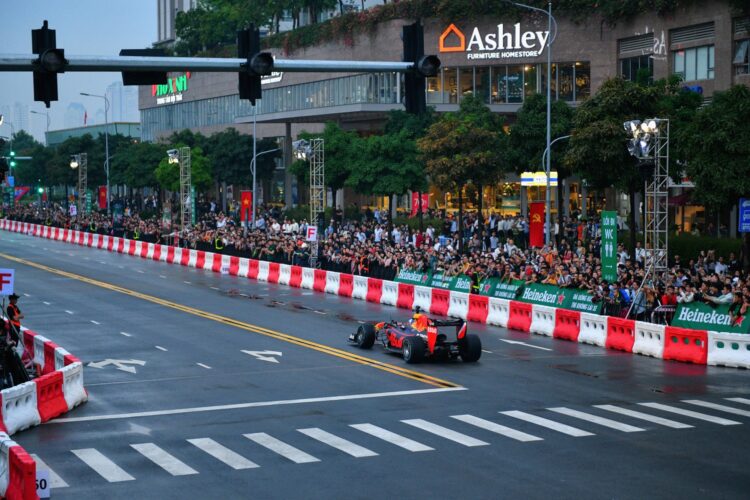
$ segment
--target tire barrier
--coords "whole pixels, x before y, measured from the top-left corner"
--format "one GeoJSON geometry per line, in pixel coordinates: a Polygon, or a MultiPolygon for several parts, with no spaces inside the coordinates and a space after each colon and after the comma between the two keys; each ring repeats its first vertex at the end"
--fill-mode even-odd
{"type": "Polygon", "coordinates": [[[321,292],[325,292],[326,282],[326,277],[327,271],[319,269],[315,269],[314,272],[313,290],[321,292]]]}
{"type": "Polygon", "coordinates": [[[289,285],[293,287],[297,287],[297,288],[301,287],[302,278],[302,274],[303,268],[298,266],[292,266],[291,268],[289,285]]]}
{"type": "Polygon", "coordinates": [[[13,387],[8,388],[2,391],[2,422],[4,427],[4,431],[11,435],[19,431],[38,425],[42,422],[38,408],[37,395],[37,385],[33,380],[13,387]]]}
{"type": "Polygon", "coordinates": [[[268,281],[269,267],[270,263],[267,261],[258,261],[258,273],[256,277],[257,281],[266,282],[268,281]]]}
{"type": "Polygon", "coordinates": [[[533,333],[552,337],[555,327],[556,320],[555,317],[555,308],[547,306],[534,305],[532,307],[531,323],[528,330],[533,333]]]}
{"type": "Polygon", "coordinates": [[[707,361],[708,345],[707,331],[667,326],[664,332],[665,338],[663,359],[687,362],[706,365],[707,361]]]}
{"type": "Polygon", "coordinates": [[[750,335],[745,334],[725,333],[710,331],[708,333],[708,343],[707,364],[717,366],[721,366],[750,369],[750,335]]]}
{"type": "Polygon", "coordinates": [[[430,313],[445,316],[447,316],[450,305],[450,291],[442,289],[433,288],[432,291],[431,298],[430,313]]]}
{"type": "Polygon", "coordinates": [[[473,294],[471,294],[468,299],[468,310],[466,318],[467,320],[476,322],[485,323],[487,322],[487,318],[489,314],[489,297],[473,294]]]}
{"type": "Polygon", "coordinates": [[[632,352],[638,354],[649,356],[661,359],[663,356],[665,341],[664,343],[665,326],[640,321],[636,321],[635,326],[635,341],[633,345],[632,352]]]}
{"type": "Polygon", "coordinates": [[[353,283],[353,275],[345,273],[340,273],[339,278],[339,282],[338,295],[346,297],[352,297],[354,281],[353,283]]]}
{"type": "Polygon", "coordinates": [[[355,275],[353,278],[353,287],[351,296],[355,299],[363,300],[367,300],[369,278],[364,276],[355,275]]]}
{"type": "Polygon", "coordinates": [[[532,304],[510,300],[508,323],[506,328],[529,333],[532,319],[532,304]]]}
{"type": "Polygon", "coordinates": [[[553,338],[563,339],[575,342],[578,342],[581,324],[581,313],[577,311],[573,311],[565,309],[557,308],[555,310],[555,322],[553,334],[553,338]]]}
{"type": "Polygon", "coordinates": [[[614,317],[607,317],[607,337],[605,345],[608,349],[613,349],[628,352],[632,352],[633,345],[635,340],[635,321],[614,317]]]}
{"type": "Polygon", "coordinates": [[[269,263],[268,272],[268,277],[267,282],[277,284],[279,280],[280,270],[280,263],[269,263]]]}
{"type": "Polygon", "coordinates": [[[326,274],[326,284],[324,289],[325,293],[331,294],[338,295],[340,283],[340,273],[336,272],[328,271],[326,274]]]}
{"type": "Polygon", "coordinates": [[[307,289],[313,289],[315,278],[315,274],[314,269],[308,268],[301,268],[301,278],[300,287],[307,289]]]}
{"type": "Polygon", "coordinates": [[[380,303],[381,301],[383,281],[379,279],[375,278],[367,278],[367,288],[366,301],[371,302],[380,303]]]}
{"type": "Polygon", "coordinates": [[[465,320],[467,319],[469,304],[469,294],[461,292],[450,291],[450,295],[448,312],[448,316],[458,318],[465,320]]]}
{"type": "Polygon", "coordinates": [[[414,294],[413,307],[415,310],[418,308],[422,311],[426,312],[430,311],[432,296],[432,288],[423,286],[416,285],[414,288],[414,294]]]}
{"type": "Polygon", "coordinates": [[[64,367],[61,371],[63,379],[63,396],[66,403],[68,411],[88,400],[88,395],[83,384],[83,366],[81,362],[77,362],[64,367]]]}
{"type": "Polygon", "coordinates": [[[398,283],[390,281],[384,280],[382,282],[382,292],[380,300],[380,303],[386,305],[396,306],[398,300],[399,288],[398,283]]]}
{"type": "Polygon", "coordinates": [[[290,280],[291,276],[292,266],[285,264],[281,264],[279,270],[279,276],[278,283],[284,285],[290,285],[290,280]]]}
{"type": "Polygon", "coordinates": [[[491,324],[503,327],[507,327],[510,310],[510,300],[493,297],[489,297],[489,312],[486,320],[488,324],[491,324]]]}
{"type": "Polygon", "coordinates": [[[415,290],[414,285],[402,283],[397,283],[398,288],[396,306],[399,308],[410,309],[411,311],[414,302],[415,290]]]}

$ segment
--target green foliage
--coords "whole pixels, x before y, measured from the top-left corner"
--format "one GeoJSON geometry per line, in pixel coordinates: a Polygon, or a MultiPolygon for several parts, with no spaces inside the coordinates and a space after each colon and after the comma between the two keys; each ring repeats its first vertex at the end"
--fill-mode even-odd
{"type": "Polygon", "coordinates": [[[136,142],[116,152],[111,162],[111,176],[110,180],[112,184],[124,184],[136,188],[157,186],[155,171],[160,162],[166,157],[166,148],[160,144],[136,142]]]}
{"type": "Polygon", "coordinates": [[[352,164],[364,154],[365,143],[355,132],[345,131],[338,125],[332,122],[326,122],[323,134],[313,134],[305,132],[300,133],[299,137],[305,139],[320,137],[324,138],[325,170],[325,185],[334,190],[343,188],[350,174],[352,164]]]}
{"type": "MultiPolygon", "coordinates": [[[[207,190],[211,186],[213,181],[211,176],[209,160],[204,155],[200,147],[191,148],[191,183],[195,187],[196,191],[201,192],[207,190]]],[[[161,160],[155,172],[156,179],[162,188],[175,192],[179,192],[180,185],[179,174],[180,168],[179,164],[175,164],[169,163],[166,155],[164,155],[161,160]]],[[[177,144],[176,148],[184,146],[177,144]]]]}
{"type": "Polygon", "coordinates": [[[723,256],[726,260],[733,251],[738,258],[742,244],[742,239],[720,238],[709,236],[693,236],[689,234],[681,234],[680,236],[669,236],[669,254],[672,256],[679,255],[682,262],[686,264],[692,259],[697,259],[701,250],[715,250],[716,257],[723,256]]]}

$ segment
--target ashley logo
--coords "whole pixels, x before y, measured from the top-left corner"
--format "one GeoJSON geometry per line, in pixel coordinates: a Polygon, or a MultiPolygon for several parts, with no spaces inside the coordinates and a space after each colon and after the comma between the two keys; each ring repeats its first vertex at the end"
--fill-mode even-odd
{"type": "MultiPolygon", "coordinates": [[[[474,27],[468,40],[462,31],[453,24],[449,25],[439,38],[439,52],[466,52],[505,51],[501,53],[492,53],[490,57],[534,57],[540,55],[547,43],[549,36],[549,31],[529,31],[521,32],[521,23],[515,23],[511,30],[506,31],[504,24],[498,24],[496,32],[481,34],[479,27],[474,27]]],[[[469,54],[468,58],[477,58],[478,54],[469,54]]]]}

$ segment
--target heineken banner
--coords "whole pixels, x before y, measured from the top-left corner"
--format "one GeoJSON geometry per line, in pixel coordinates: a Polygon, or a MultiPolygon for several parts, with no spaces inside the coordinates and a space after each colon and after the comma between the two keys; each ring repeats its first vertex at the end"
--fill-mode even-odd
{"type": "Polygon", "coordinates": [[[442,273],[433,273],[435,274],[422,273],[415,271],[401,270],[394,281],[416,285],[443,289],[467,293],[471,293],[471,279],[467,276],[463,275],[455,276],[447,276],[442,273]]]}
{"type": "Polygon", "coordinates": [[[560,288],[550,285],[531,284],[524,287],[522,293],[515,299],[523,302],[567,309],[583,312],[598,314],[601,312],[602,302],[594,303],[592,300],[593,296],[585,290],[560,288]]]}
{"type": "Polygon", "coordinates": [[[617,223],[616,212],[612,211],[603,211],[601,215],[601,246],[600,255],[602,263],[602,278],[610,282],[617,280],[617,223]]]}
{"type": "Polygon", "coordinates": [[[521,280],[514,280],[510,282],[501,280],[497,278],[491,278],[481,282],[479,293],[482,295],[510,300],[515,300],[519,289],[523,286],[524,282],[521,280]]]}
{"type": "Polygon", "coordinates": [[[719,305],[715,307],[710,306],[704,303],[694,302],[678,305],[675,315],[671,323],[672,326],[684,327],[694,329],[703,329],[721,332],[738,333],[750,333],[750,320],[745,317],[741,317],[737,318],[733,325],[729,313],[729,305],[719,305]]]}

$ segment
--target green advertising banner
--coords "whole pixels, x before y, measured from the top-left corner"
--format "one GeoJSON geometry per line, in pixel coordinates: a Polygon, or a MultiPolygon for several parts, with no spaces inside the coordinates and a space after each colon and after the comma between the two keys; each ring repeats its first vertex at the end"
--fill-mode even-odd
{"type": "Polygon", "coordinates": [[[600,256],[602,263],[602,278],[610,282],[617,280],[617,221],[616,212],[612,211],[602,211],[601,234],[601,245],[600,256]]]}
{"type": "Polygon", "coordinates": [[[491,278],[483,281],[480,285],[479,294],[496,298],[500,298],[510,300],[515,300],[517,292],[525,283],[521,280],[514,280],[510,282],[501,280],[497,278],[491,278]]]}
{"type": "Polygon", "coordinates": [[[745,317],[741,317],[735,321],[733,326],[729,312],[729,305],[720,305],[713,307],[704,303],[694,302],[678,305],[676,312],[671,324],[673,326],[733,333],[750,333],[750,321],[745,317]]]}
{"type": "Polygon", "coordinates": [[[425,273],[421,273],[421,272],[402,269],[395,278],[394,281],[404,283],[421,286],[429,286],[428,282],[431,275],[425,273]]]}
{"type": "Polygon", "coordinates": [[[593,296],[584,290],[576,289],[565,289],[550,285],[531,284],[524,287],[522,292],[516,300],[529,303],[573,310],[583,312],[597,314],[601,313],[602,303],[594,303],[592,300],[593,296]]]}
{"type": "Polygon", "coordinates": [[[92,195],[90,191],[87,191],[85,197],[85,211],[86,215],[91,213],[92,201],[92,195]]]}
{"type": "Polygon", "coordinates": [[[428,274],[415,271],[401,270],[393,281],[417,285],[443,289],[467,293],[471,293],[471,286],[472,282],[470,278],[464,275],[454,276],[446,276],[441,273],[428,274]]]}

